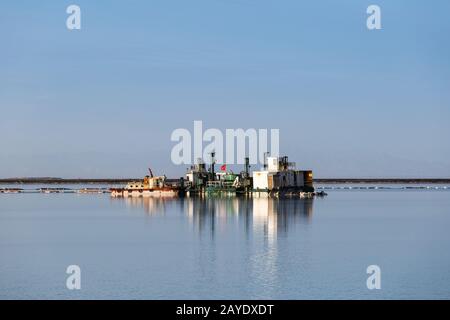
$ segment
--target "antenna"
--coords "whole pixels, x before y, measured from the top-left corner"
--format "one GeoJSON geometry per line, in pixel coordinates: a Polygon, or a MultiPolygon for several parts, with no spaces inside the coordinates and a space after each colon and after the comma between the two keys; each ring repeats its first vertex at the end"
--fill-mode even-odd
{"type": "Polygon", "coordinates": [[[264,170],[267,170],[268,167],[267,162],[267,158],[270,153],[268,152],[264,152],[264,170]]]}
{"type": "Polygon", "coordinates": [[[211,156],[211,165],[210,170],[211,172],[212,180],[214,180],[215,172],[215,167],[214,169],[215,163],[215,155],[216,153],[214,149],[210,154],[211,156]]]}
{"type": "Polygon", "coordinates": [[[249,175],[249,170],[250,166],[249,157],[246,157],[245,160],[245,174],[247,178],[249,175]]]}

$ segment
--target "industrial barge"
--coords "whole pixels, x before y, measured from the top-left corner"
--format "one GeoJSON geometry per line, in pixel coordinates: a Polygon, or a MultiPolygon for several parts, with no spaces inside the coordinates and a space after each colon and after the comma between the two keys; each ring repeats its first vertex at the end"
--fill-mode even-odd
{"type": "Polygon", "coordinates": [[[264,166],[260,171],[254,171],[251,176],[249,158],[245,158],[244,170],[238,174],[227,170],[224,164],[218,173],[215,169],[216,161],[214,152],[212,152],[209,169],[202,159],[187,170],[186,176],[179,179],[168,179],[164,176],[154,176],[152,170],[149,170],[150,175],[145,176],[143,180],[130,182],[123,188],[114,188],[110,189],[112,197],[173,197],[215,195],[234,196],[238,195],[251,196],[276,196],[309,197],[326,195],[323,191],[316,193],[313,184],[313,174],[311,170],[296,170],[295,163],[289,162],[287,156],[280,157],[265,157],[264,166]]]}
{"type": "Polygon", "coordinates": [[[142,181],[133,181],[128,183],[125,188],[110,188],[112,198],[113,197],[149,197],[153,196],[160,197],[168,197],[183,196],[185,193],[184,186],[182,177],[180,180],[170,182],[165,176],[154,176],[152,171],[150,168],[149,171],[150,175],[146,175],[142,181]]]}

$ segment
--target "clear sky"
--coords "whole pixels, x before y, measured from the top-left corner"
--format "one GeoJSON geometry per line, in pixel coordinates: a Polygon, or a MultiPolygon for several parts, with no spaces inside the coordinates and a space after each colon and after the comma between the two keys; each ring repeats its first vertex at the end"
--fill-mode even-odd
{"type": "Polygon", "coordinates": [[[450,177],[450,0],[388,0],[271,1],[263,0],[57,1],[1,1],[0,8],[0,177],[30,176],[83,177],[138,177],[144,175],[149,164],[158,173],[181,177],[186,166],[174,166],[170,159],[172,131],[177,128],[192,129],[194,120],[203,120],[205,127],[224,128],[280,128],[281,153],[286,154],[302,168],[313,168],[317,177],[450,177]],[[366,27],[366,8],[371,4],[380,5],[382,12],[382,30],[369,31],[366,27]],[[81,7],[82,30],[70,32],[66,27],[66,6],[76,4],[81,7]]]}

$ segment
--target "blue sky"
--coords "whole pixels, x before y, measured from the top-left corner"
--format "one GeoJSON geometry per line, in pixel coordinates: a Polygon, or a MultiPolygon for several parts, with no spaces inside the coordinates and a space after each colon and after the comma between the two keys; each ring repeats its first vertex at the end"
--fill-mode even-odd
{"type": "Polygon", "coordinates": [[[177,1],[8,1],[0,4],[0,176],[117,177],[142,176],[149,165],[158,173],[181,176],[186,167],[171,165],[170,152],[174,144],[169,138],[175,128],[193,128],[193,120],[202,120],[206,128],[280,128],[281,151],[302,168],[313,168],[317,177],[450,177],[450,40],[450,2],[445,0],[373,1],[354,0],[330,1],[204,0],[177,1]],[[66,7],[71,4],[80,5],[82,14],[82,30],[69,32],[66,27],[66,7]],[[380,5],[382,12],[382,30],[370,31],[366,28],[366,7],[371,4],[380,5]]]}

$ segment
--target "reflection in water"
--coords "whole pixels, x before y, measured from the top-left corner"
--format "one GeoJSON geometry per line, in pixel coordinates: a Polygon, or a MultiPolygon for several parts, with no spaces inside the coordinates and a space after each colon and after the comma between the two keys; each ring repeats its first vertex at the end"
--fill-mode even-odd
{"type": "Polygon", "coordinates": [[[289,226],[304,222],[310,222],[313,212],[313,199],[291,199],[257,198],[253,198],[253,223],[254,229],[259,227],[264,230],[264,234],[270,242],[276,239],[278,233],[287,233],[289,226]]]}
{"type": "Polygon", "coordinates": [[[213,237],[217,229],[225,231],[227,224],[238,223],[244,226],[247,235],[251,232],[256,233],[262,233],[268,241],[275,241],[278,234],[287,233],[290,227],[301,223],[305,224],[311,221],[313,214],[313,199],[282,199],[265,197],[245,198],[234,197],[230,198],[211,197],[205,198],[198,197],[188,198],[159,198],[155,197],[135,198],[124,198],[128,206],[143,208],[149,216],[164,215],[167,211],[184,212],[188,218],[190,222],[199,233],[210,232],[213,237]]]}
{"type": "MultiPolygon", "coordinates": [[[[253,298],[264,299],[271,299],[277,293],[279,283],[282,255],[284,243],[282,238],[286,238],[287,233],[300,225],[307,225],[311,222],[313,214],[313,199],[283,199],[264,197],[247,198],[243,197],[227,197],[159,198],[153,198],[129,198],[125,199],[127,205],[137,208],[144,208],[149,217],[164,215],[180,215],[187,220],[194,233],[199,236],[201,248],[194,256],[199,272],[212,283],[223,274],[224,266],[234,262],[233,260],[245,261],[240,267],[246,269],[249,283],[256,288],[264,288],[264,290],[256,289],[253,298]],[[229,258],[223,259],[224,247],[221,242],[223,233],[236,234],[240,241],[238,247],[229,258]],[[239,260],[238,255],[244,255],[239,260]]],[[[233,247],[231,242],[226,245],[233,247]]]]}
{"type": "Polygon", "coordinates": [[[313,209],[313,199],[277,199],[265,197],[267,198],[200,198],[187,199],[187,213],[193,225],[201,233],[206,230],[210,230],[213,236],[217,228],[225,228],[227,224],[232,223],[236,221],[245,227],[246,235],[250,235],[252,230],[253,234],[261,233],[267,241],[274,241],[279,233],[286,233],[291,226],[301,223],[309,223],[312,217],[313,209]]]}
{"type": "Polygon", "coordinates": [[[260,242],[260,245],[254,246],[254,251],[251,256],[251,274],[256,283],[263,284],[266,289],[258,298],[264,299],[268,299],[272,298],[279,282],[278,276],[279,272],[277,236],[288,232],[289,227],[299,224],[303,221],[310,222],[312,217],[313,199],[285,199],[267,198],[252,198],[253,226],[253,237],[255,242],[260,242]]]}
{"type": "MultiPolygon", "coordinates": [[[[144,209],[149,215],[162,215],[165,213],[166,209],[166,203],[165,199],[161,198],[143,198],[133,197],[124,198],[128,206],[129,205],[135,207],[140,207],[144,209]]],[[[113,198],[111,199],[115,199],[117,198],[113,198]]]]}

